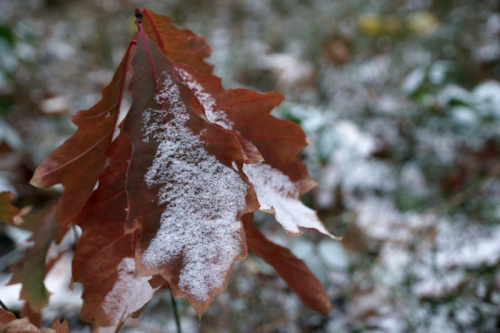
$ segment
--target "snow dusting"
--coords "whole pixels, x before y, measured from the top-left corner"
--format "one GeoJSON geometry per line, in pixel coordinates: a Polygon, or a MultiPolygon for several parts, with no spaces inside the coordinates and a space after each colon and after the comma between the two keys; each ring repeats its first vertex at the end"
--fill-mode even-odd
{"type": "Polygon", "coordinates": [[[233,129],[234,123],[228,119],[227,114],[222,110],[217,109],[216,101],[209,93],[205,92],[203,86],[196,81],[187,71],[178,68],[178,72],[184,80],[186,85],[192,90],[200,102],[204,106],[207,119],[211,122],[217,124],[227,129],[233,129]]]}
{"type": "Polygon", "coordinates": [[[304,205],[299,199],[300,195],[299,186],[291,181],[287,175],[265,163],[260,163],[256,164],[245,164],[242,169],[248,177],[250,181],[254,186],[260,205],[260,211],[275,213],[275,218],[283,227],[285,231],[293,234],[297,234],[301,232],[300,227],[315,229],[327,235],[330,235],[318,218],[315,211],[304,205]]]}
{"type": "MultiPolygon", "coordinates": [[[[260,205],[260,210],[266,212],[275,214],[276,219],[288,233],[297,234],[301,232],[300,227],[310,228],[315,229],[325,234],[330,235],[319,220],[315,212],[303,204],[300,200],[300,195],[299,186],[291,181],[287,175],[265,163],[258,164],[245,164],[243,169],[249,178],[255,189],[260,205]]],[[[232,129],[234,125],[228,118],[225,112],[216,108],[216,102],[214,98],[204,90],[203,86],[196,81],[189,73],[182,69],[178,69],[179,73],[183,78],[188,87],[193,91],[200,102],[204,106],[207,118],[210,122],[215,123],[227,129],[232,129]]]]}
{"type": "Polygon", "coordinates": [[[153,298],[155,290],[148,283],[149,277],[145,277],[135,278],[135,263],[133,258],[123,258],[117,268],[118,274],[118,278],[111,291],[106,296],[102,305],[102,308],[105,312],[110,322],[109,326],[99,328],[98,332],[103,333],[116,331],[119,324],[127,318],[133,313],[138,310],[153,298]]]}
{"type": "Polygon", "coordinates": [[[160,110],[148,110],[143,117],[143,125],[144,141],[154,139],[160,142],[154,160],[145,177],[147,185],[158,189],[158,204],[167,206],[160,219],[160,228],[143,255],[143,264],[148,267],[157,267],[182,256],[183,266],[179,278],[179,287],[190,296],[200,301],[208,300],[210,290],[222,287],[227,272],[236,258],[240,255],[242,243],[241,234],[241,223],[237,221],[238,214],[246,205],[247,186],[235,171],[221,163],[205,150],[206,144],[185,125],[189,117],[186,108],[181,99],[179,89],[168,73],[164,73],[164,88],[157,97],[157,101],[171,104],[168,111],[175,117],[167,123],[163,123],[160,110]]]}

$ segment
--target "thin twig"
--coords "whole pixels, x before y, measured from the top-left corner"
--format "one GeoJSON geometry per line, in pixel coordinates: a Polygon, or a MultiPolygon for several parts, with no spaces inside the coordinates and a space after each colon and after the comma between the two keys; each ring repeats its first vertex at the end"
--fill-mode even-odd
{"type": "Polygon", "coordinates": [[[175,298],[174,297],[172,292],[170,291],[172,305],[173,307],[174,315],[176,323],[177,329],[177,333],[182,333],[180,323],[179,315],[177,307],[175,298]]]}
{"type": "Polygon", "coordinates": [[[128,318],[124,325],[126,327],[134,328],[142,332],[149,333],[169,333],[169,331],[168,331],[154,327],[145,325],[143,321],[136,319],[132,318],[128,318]]]}
{"type": "Polygon", "coordinates": [[[456,207],[460,205],[478,193],[483,191],[487,189],[491,184],[500,174],[500,163],[497,163],[492,167],[481,181],[477,184],[473,184],[468,187],[462,191],[457,193],[450,199],[448,203],[443,204],[441,207],[437,207],[432,210],[431,209],[431,213],[442,214],[451,209],[456,207]]]}
{"type": "Polygon", "coordinates": [[[284,316],[276,319],[261,326],[257,328],[256,329],[257,332],[262,333],[268,333],[276,331],[276,330],[285,325],[299,319],[301,315],[302,314],[298,313],[290,317],[284,316]]]}

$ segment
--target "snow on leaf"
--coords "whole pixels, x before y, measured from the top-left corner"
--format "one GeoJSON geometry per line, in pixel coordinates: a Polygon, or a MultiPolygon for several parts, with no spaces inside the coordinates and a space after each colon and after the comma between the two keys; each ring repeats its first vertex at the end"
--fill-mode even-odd
{"type": "Polygon", "coordinates": [[[217,123],[222,126],[238,132],[246,139],[253,143],[268,164],[288,175],[292,181],[300,183],[300,190],[301,194],[315,186],[315,182],[308,176],[306,168],[297,158],[297,154],[307,145],[305,135],[300,126],[290,121],[282,120],[270,115],[271,110],[282,102],[284,98],[282,94],[278,92],[261,93],[246,89],[223,89],[221,79],[214,75],[197,72],[187,65],[175,64],[186,85],[192,88],[195,95],[204,107],[208,120],[217,123]]]}
{"type": "Polygon", "coordinates": [[[264,158],[265,162],[254,164],[244,164],[243,169],[256,191],[261,210],[275,215],[276,220],[280,223],[288,234],[295,235],[302,234],[301,227],[315,230],[333,238],[318,218],[315,212],[303,204],[300,200],[300,195],[314,187],[316,183],[310,178],[304,165],[298,160],[296,155],[306,146],[305,135],[298,125],[288,121],[277,119],[268,113],[282,101],[282,95],[275,92],[263,94],[243,89],[229,90],[222,87],[220,79],[214,75],[198,73],[188,66],[176,64],[178,72],[204,108],[207,119],[225,128],[235,130],[252,143],[264,158]]]}
{"type": "Polygon", "coordinates": [[[242,168],[253,185],[257,195],[261,211],[268,212],[275,215],[276,220],[281,224],[286,233],[293,235],[297,235],[302,233],[300,227],[305,228],[312,229],[334,238],[326,229],[318,218],[315,211],[304,205],[300,200],[300,187],[292,182],[287,175],[265,163],[257,164],[245,164],[242,168]]]}
{"type": "Polygon", "coordinates": [[[12,266],[15,271],[9,283],[10,284],[22,283],[21,295],[20,298],[29,302],[31,307],[34,311],[39,312],[48,304],[49,294],[44,284],[44,279],[47,272],[46,259],[47,252],[59,228],[56,224],[55,216],[57,205],[53,205],[40,212],[36,212],[31,215],[26,217],[27,224],[35,224],[29,220],[34,220],[39,227],[34,232],[30,239],[34,241],[34,245],[26,251],[25,255],[12,266]]]}
{"type": "Polygon", "coordinates": [[[297,258],[287,249],[271,242],[265,238],[259,230],[251,226],[252,214],[249,214],[244,217],[245,234],[249,251],[262,259],[272,266],[278,274],[297,294],[305,305],[318,312],[326,316],[332,311],[332,307],[328,297],[324,288],[308,268],[303,261],[297,258]]]}
{"type": "Polygon", "coordinates": [[[102,308],[110,320],[109,326],[101,327],[96,331],[102,333],[115,332],[128,317],[140,309],[151,300],[155,293],[155,290],[151,288],[148,282],[149,278],[145,277],[135,278],[135,263],[133,258],[123,258],[117,268],[118,274],[117,280],[112,289],[106,296],[102,304],[102,308]]]}
{"type": "Polygon", "coordinates": [[[90,109],[77,112],[72,118],[73,123],[78,126],[77,132],[46,158],[36,170],[30,184],[43,188],[52,186],[56,184],[62,184],[65,190],[60,200],[58,216],[58,222],[61,227],[57,239],[61,240],[69,227],[73,218],[83,206],[90,195],[104,166],[106,157],[104,153],[112,140],[121,104],[122,94],[126,73],[126,69],[131,53],[131,48],[125,54],[109,85],[102,90],[102,99],[90,109]]]}
{"type": "MultiPolygon", "coordinates": [[[[169,60],[173,62],[173,67],[176,68],[180,75],[189,75],[184,66],[188,66],[190,71],[197,71],[205,73],[212,73],[213,66],[203,60],[210,55],[211,51],[210,47],[202,36],[196,35],[188,30],[181,30],[172,25],[172,20],[168,17],[156,14],[143,8],[143,26],[145,34],[157,45],[159,49],[169,60]]],[[[223,110],[216,110],[209,107],[211,102],[213,106],[214,101],[209,94],[203,93],[202,87],[197,85],[195,81],[185,80],[185,84],[197,95],[193,99],[193,104],[201,102],[205,109],[206,116],[210,122],[215,123],[227,129],[231,128],[224,123],[232,124],[227,118],[223,110]]],[[[255,163],[263,160],[256,147],[249,141],[239,135],[239,133],[234,133],[240,141],[240,144],[245,153],[245,163],[255,163]]],[[[192,105],[197,113],[196,105],[192,105]]]]}
{"type": "Polygon", "coordinates": [[[129,232],[137,229],[136,262],[138,276],[161,275],[169,282],[175,296],[187,298],[200,316],[215,296],[225,288],[232,262],[247,256],[240,216],[256,209],[255,195],[246,182],[246,176],[230,167],[233,162],[241,163],[247,158],[238,138],[234,133],[206,121],[195,112],[191,106],[192,94],[188,88],[180,83],[171,63],[142,31],[132,63],[133,75],[129,87],[132,97],[132,106],[126,119],[124,129],[133,146],[133,153],[127,173],[127,190],[129,209],[127,228],[129,232]]]}
{"type": "MultiPolygon", "coordinates": [[[[196,80],[194,80],[189,71],[194,71],[191,67],[178,63],[174,63],[174,67],[176,68],[176,72],[182,77],[182,79],[187,86],[193,93],[192,104],[197,105],[198,102],[203,107],[204,115],[209,122],[216,124],[226,129],[231,130],[233,129],[234,123],[230,120],[229,120],[225,111],[218,109],[216,100],[208,93],[204,89],[196,80]]],[[[240,132],[234,131],[233,132],[237,137],[240,142],[240,144],[245,153],[245,163],[255,163],[263,161],[263,158],[257,148],[248,140],[241,136],[240,132]]]]}
{"type": "Polygon", "coordinates": [[[178,68],[178,72],[182,77],[187,86],[194,92],[194,94],[201,104],[203,105],[207,119],[211,122],[219,125],[227,129],[233,129],[234,125],[232,121],[228,119],[226,112],[217,108],[217,103],[213,96],[209,93],[205,91],[203,87],[200,83],[193,79],[192,75],[186,70],[182,68],[178,68]]]}
{"type": "Polygon", "coordinates": [[[125,189],[126,170],[131,153],[131,145],[122,131],[106,151],[110,160],[109,164],[103,171],[99,179],[99,185],[74,221],[82,228],[82,234],[78,240],[73,261],[73,278],[84,285],[82,315],[82,321],[94,323],[97,332],[115,332],[129,316],[143,307],[154,296],[155,290],[151,288],[146,278],[135,278],[134,253],[134,234],[124,234],[124,226],[126,218],[127,199],[125,189]]]}

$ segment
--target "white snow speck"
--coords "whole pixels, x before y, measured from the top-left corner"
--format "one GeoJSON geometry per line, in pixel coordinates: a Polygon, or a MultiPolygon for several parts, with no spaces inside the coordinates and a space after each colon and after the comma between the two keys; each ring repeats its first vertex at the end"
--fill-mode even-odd
{"type": "Polygon", "coordinates": [[[239,212],[246,206],[247,186],[236,171],[220,162],[205,150],[206,144],[185,125],[189,117],[185,106],[182,102],[178,88],[169,74],[164,73],[164,88],[157,97],[158,102],[167,101],[171,104],[168,112],[173,114],[174,118],[166,123],[159,121],[153,122],[150,118],[160,116],[162,111],[156,110],[148,110],[143,117],[145,141],[153,138],[160,142],[154,160],[145,177],[145,181],[148,187],[158,187],[158,205],[166,205],[160,221],[160,228],[143,255],[143,264],[148,267],[160,266],[176,258],[183,257],[183,266],[179,278],[179,287],[190,296],[200,301],[209,299],[209,291],[222,287],[226,275],[235,259],[240,255],[242,243],[241,234],[241,223],[237,220],[239,212]]]}
{"type": "Polygon", "coordinates": [[[315,229],[326,235],[332,237],[325,228],[318,218],[315,211],[309,208],[302,203],[299,198],[300,194],[299,187],[291,181],[287,175],[265,163],[259,163],[257,164],[245,164],[242,169],[248,177],[250,181],[254,186],[260,205],[260,210],[266,212],[275,214],[275,218],[282,226],[286,232],[293,234],[297,234],[301,233],[300,227],[315,229]]]}
{"type": "Polygon", "coordinates": [[[212,123],[218,124],[224,128],[229,129],[233,129],[234,123],[228,119],[227,114],[222,110],[216,109],[216,101],[209,93],[205,92],[204,87],[195,80],[192,77],[187,71],[178,68],[178,72],[184,80],[186,85],[193,91],[195,95],[203,106],[204,106],[207,119],[212,123]]]}
{"type": "Polygon", "coordinates": [[[118,278],[111,291],[106,296],[102,305],[102,308],[105,312],[110,322],[109,326],[99,328],[98,333],[115,332],[120,322],[122,322],[133,313],[143,307],[146,303],[150,301],[154,295],[155,291],[148,282],[149,277],[143,277],[135,278],[135,263],[133,258],[123,258],[118,267],[118,278]]]}

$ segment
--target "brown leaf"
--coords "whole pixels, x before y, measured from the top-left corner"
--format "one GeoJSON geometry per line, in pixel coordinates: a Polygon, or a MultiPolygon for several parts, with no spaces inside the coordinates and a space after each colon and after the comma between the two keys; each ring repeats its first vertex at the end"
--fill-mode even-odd
{"type": "Polygon", "coordinates": [[[46,158],[36,170],[31,182],[34,186],[46,188],[58,184],[62,184],[65,190],[60,200],[58,216],[58,222],[61,227],[57,238],[59,242],[68,229],[74,216],[78,213],[88,199],[105,164],[105,151],[111,142],[120,110],[121,102],[127,67],[133,49],[126,52],[109,85],[102,90],[102,99],[90,109],[77,112],[72,118],[73,123],[78,126],[77,132],[46,158]]]}
{"type": "Polygon", "coordinates": [[[39,328],[31,323],[30,322],[27,317],[21,319],[17,319],[15,315],[8,311],[4,310],[0,308],[0,332],[13,333],[68,333],[70,332],[68,324],[66,320],[62,323],[59,322],[58,319],[54,319],[54,320],[50,329],[43,329],[39,328]]]}
{"type": "Polygon", "coordinates": [[[194,34],[191,30],[182,30],[172,25],[173,20],[167,16],[159,15],[149,10],[143,9],[143,20],[142,25],[146,34],[171,61],[179,62],[190,65],[198,71],[208,73],[212,72],[213,65],[206,63],[203,59],[211,55],[211,49],[203,36],[194,34]]]}
{"type": "MultiPolygon", "coordinates": [[[[61,182],[66,189],[59,205],[59,241],[72,223],[77,223],[82,229],[73,261],[74,280],[84,285],[82,319],[94,323],[98,329],[117,331],[126,318],[139,311],[151,299],[158,288],[168,282],[175,297],[186,297],[200,316],[216,295],[226,287],[231,267],[236,260],[246,257],[247,249],[241,216],[259,209],[273,213],[289,234],[301,234],[301,227],[313,229],[331,236],[317,218],[315,212],[302,205],[299,196],[316,185],[296,155],[306,144],[304,133],[296,124],[272,117],[269,112],[284,99],[278,92],[263,94],[244,89],[228,90],[222,88],[220,79],[210,74],[212,67],[203,60],[210,54],[210,48],[204,39],[188,30],[181,30],[172,26],[171,19],[143,10],[138,12],[140,33],[137,42],[132,42],[110,85],[104,89],[102,100],[91,109],[79,112],[72,118],[79,130],[41,164],[31,182],[44,188],[61,182]],[[132,105],[117,138],[113,141],[126,75],[133,72],[128,89],[132,96],[132,105]]],[[[321,302],[323,288],[301,261],[295,258],[289,251],[267,241],[257,231],[249,230],[254,252],[269,261],[309,306],[324,313],[327,306],[321,302]],[[299,281],[312,285],[313,295],[305,295],[299,281]]],[[[55,235],[47,233],[47,239],[41,237],[40,244],[55,235]]]]}
{"type": "Polygon", "coordinates": [[[55,318],[51,325],[51,329],[55,330],[55,333],[70,333],[69,325],[66,319],[62,323],[56,318],[55,318]]]}
{"type": "Polygon", "coordinates": [[[304,304],[310,308],[326,316],[332,311],[332,307],[328,297],[324,288],[308,268],[303,261],[297,258],[287,249],[271,242],[264,237],[260,231],[251,225],[252,218],[252,214],[249,214],[244,217],[244,222],[245,232],[248,248],[251,253],[261,258],[273,267],[281,278],[286,281],[290,288],[295,291],[304,304]]]}
{"type": "Polygon", "coordinates": [[[1,308],[0,309],[0,323],[3,324],[4,324],[17,319],[15,315],[11,312],[8,311],[1,308]]]}
{"type": "Polygon", "coordinates": [[[74,281],[82,283],[84,287],[81,320],[93,323],[97,329],[104,329],[115,332],[127,318],[152,299],[155,291],[150,286],[146,278],[135,278],[134,251],[134,234],[124,234],[124,226],[127,214],[127,199],[125,189],[125,182],[126,170],[131,153],[131,145],[123,131],[112,143],[107,152],[110,162],[99,178],[99,186],[74,221],[82,228],[82,234],[78,240],[73,261],[73,275],[74,281]]]}
{"type": "MultiPolygon", "coordinates": [[[[160,51],[171,61],[174,68],[182,68],[183,65],[187,65],[192,70],[207,73],[212,73],[213,66],[203,60],[210,55],[211,49],[207,42],[201,35],[197,35],[188,30],[181,30],[172,25],[172,19],[166,16],[160,15],[148,10],[144,9],[141,12],[143,16],[143,26],[145,34],[155,43],[160,51]]],[[[255,163],[264,160],[255,146],[249,141],[243,138],[239,133],[235,133],[240,142],[241,147],[244,151],[245,163],[255,163]]],[[[202,107],[197,98],[193,98],[192,103],[193,110],[199,114],[204,113],[200,108],[202,107]]]]}
{"type": "Polygon", "coordinates": [[[280,223],[288,234],[297,236],[302,233],[301,228],[308,228],[322,233],[332,238],[336,238],[328,232],[313,210],[305,206],[300,200],[300,196],[316,185],[307,172],[305,165],[298,160],[297,155],[306,145],[305,134],[299,126],[292,122],[276,118],[270,114],[271,110],[282,102],[284,96],[276,91],[264,94],[245,89],[224,89],[221,84],[221,79],[211,74],[199,73],[189,66],[176,63],[176,69],[186,84],[194,93],[194,97],[204,108],[204,113],[209,121],[236,132],[255,146],[266,162],[255,164],[248,164],[256,161],[246,161],[243,170],[254,187],[260,204],[260,210],[275,215],[276,220],[280,223]]]}
{"type": "Polygon", "coordinates": [[[134,73],[129,87],[132,97],[132,106],[125,121],[125,132],[132,143],[133,153],[127,173],[127,191],[129,207],[127,226],[129,231],[137,229],[136,256],[137,274],[143,276],[162,275],[169,283],[175,296],[187,298],[200,316],[215,296],[226,287],[230,269],[235,260],[246,257],[246,248],[240,216],[246,212],[255,210],[256,203],[254,194],[241,172],[232,168],[232,162],[241,163],[247,158],[236,135],[232,132],[205,121],[191,107],[192,94],[188,88],[180,83],[171,63],[145,34],[141,33],[132,64],[134,73]]]}
{"type": "Polygon", "coordinates": [[[41,312],[38,312],[32,309],[32,308],[29,301],[26,301],[23,307],[20,312],[20,317],[27,317],[32,324],[39,327],[41,323],[41,312]]]}

